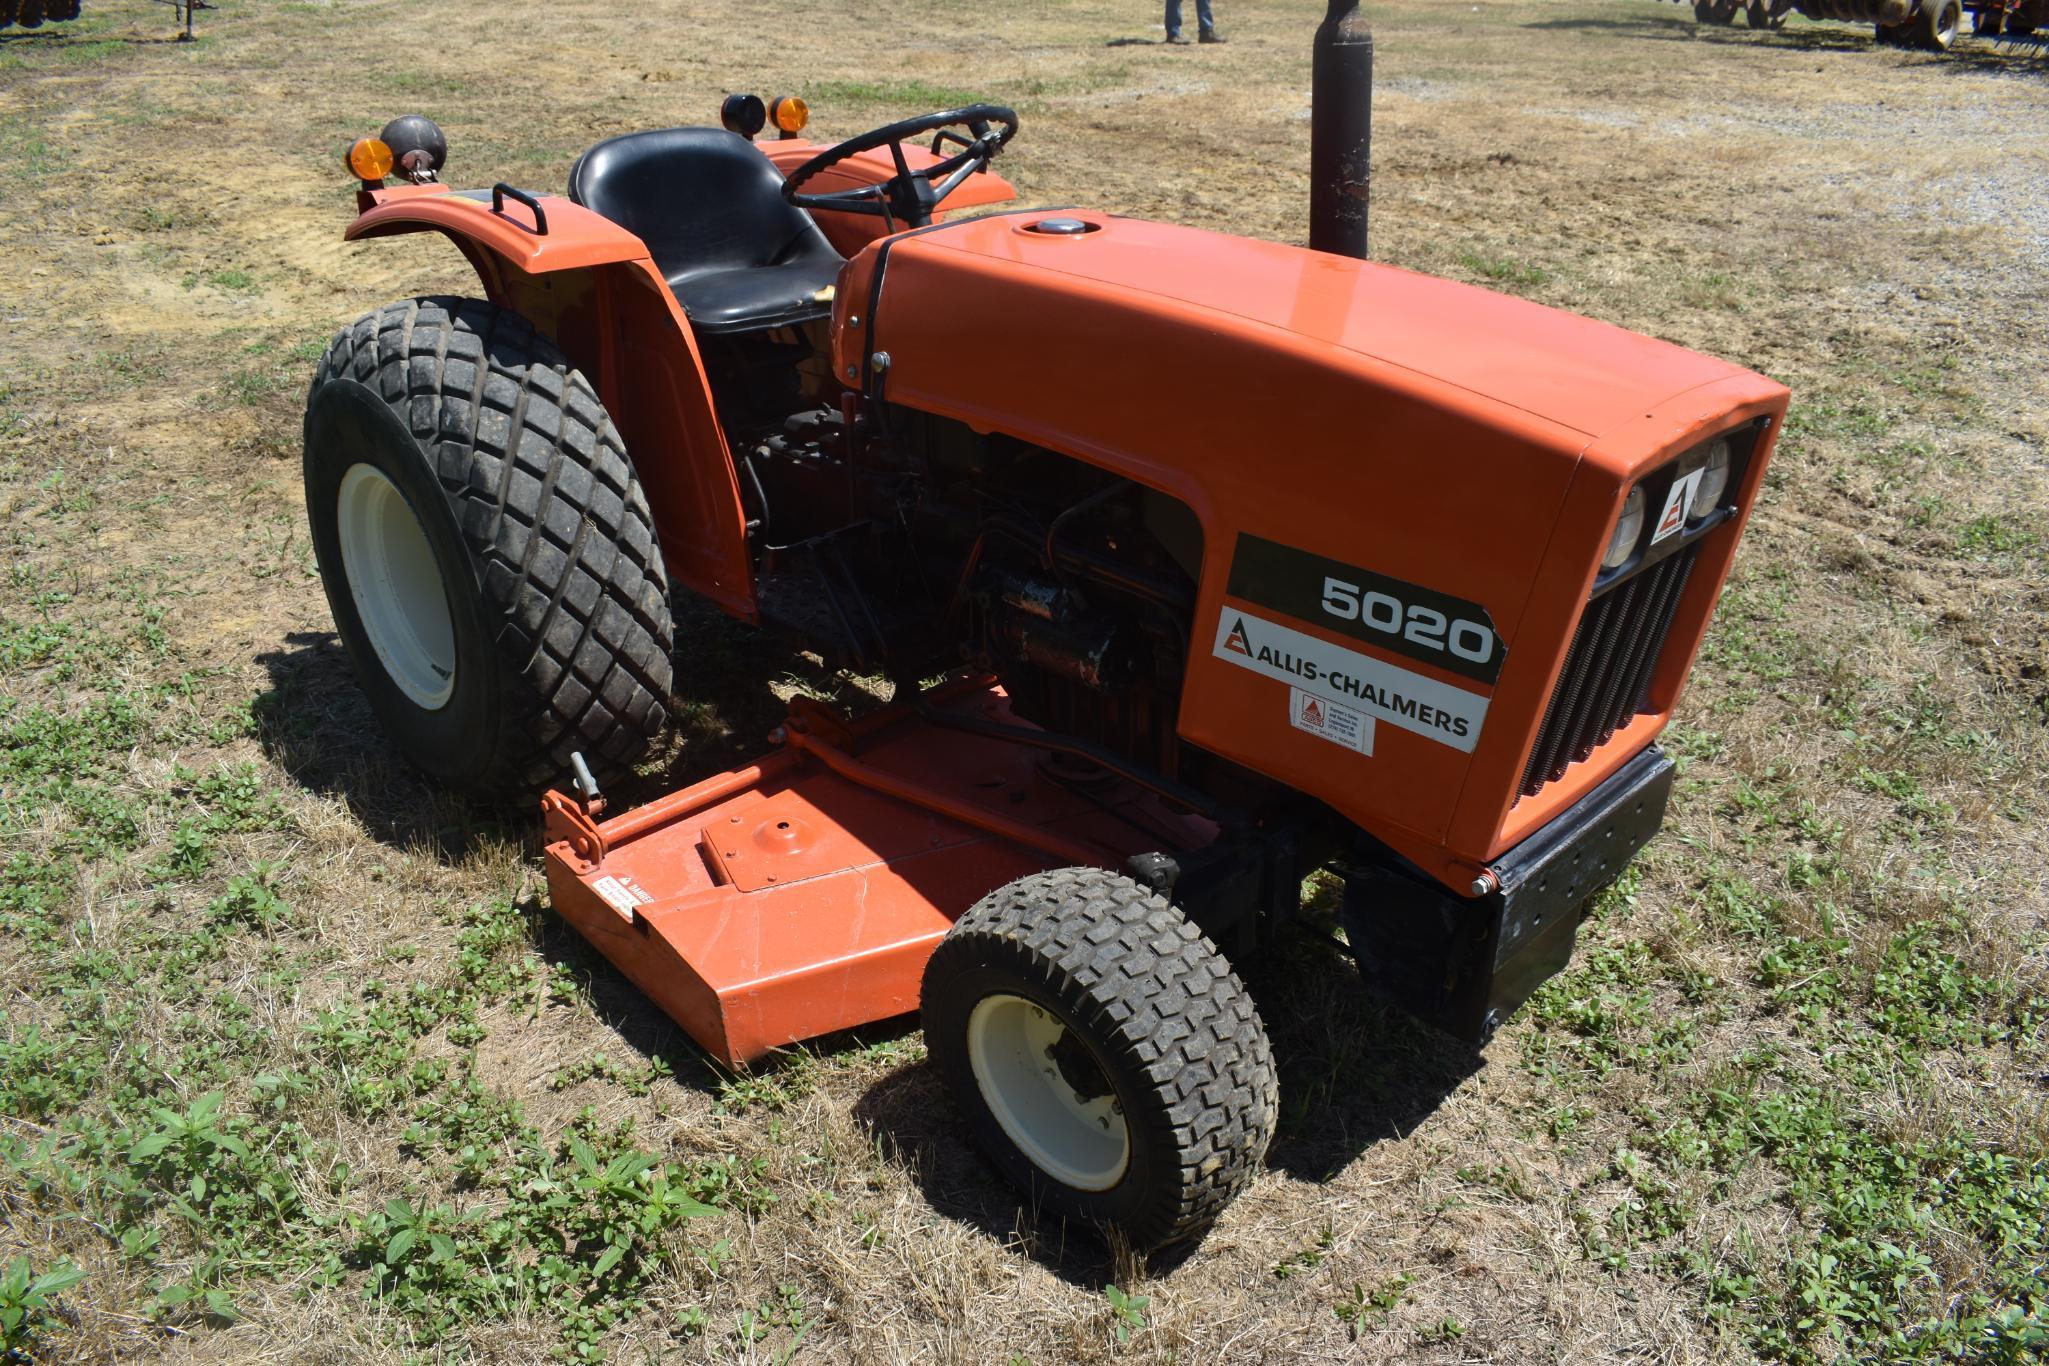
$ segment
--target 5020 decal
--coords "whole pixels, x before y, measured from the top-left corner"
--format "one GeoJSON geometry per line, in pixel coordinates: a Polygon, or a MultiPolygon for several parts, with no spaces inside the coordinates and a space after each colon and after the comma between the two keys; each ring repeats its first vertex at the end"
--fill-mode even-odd
{"type": "Polygon", "coordinates": [[[1231,595],[1337,631],[1373,645],[1490,685],[1497,681],[1508,647],[1484,606],[1438,590],[1247,533],[1238,534],[1227,589],[1231,595]]]}
{"type": "Polygon", "coordinates": [[[1360,622],[1377,631],[1484,666],[1493,660],[1499,642],[1491,624],[1462,617],[1447,619],[1445,613],[1428,606],[1404,603],[1391,594],[1328,576],[1324,577],[1321,604],[1324,612],[1342,622],[1360,622]]]}

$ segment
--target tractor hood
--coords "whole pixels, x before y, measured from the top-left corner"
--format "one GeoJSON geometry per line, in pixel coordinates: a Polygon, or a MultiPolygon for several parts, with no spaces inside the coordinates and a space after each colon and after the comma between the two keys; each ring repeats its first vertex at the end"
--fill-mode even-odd
{"type": "Polygon", "coordinates": [[[1592,438],[1644,414],[1647,403],[1739,373],[1738,367],[1600,322],[1481,289],[1381,265],[1273,243],[1109,215],[1037,213],[988,217],[899,239],[904,255],[947,253],[1059,276],[1089,290],[1133,291],[1153,298],[1136,306],[1194,328],[1236,322],[1274,329],[1276,347],[1292,343],[1334,348],[1458,387],[1493,404],[1506,405],[1592,438]],[[1065,235],[1037,230],[1046,219],[1081,224],[1082,231],[1065,235]]]}
{"type": "MultiPolygon", "coordinates": [[[[1296,786],[1374,831],[1412,831],[1411,859],[1443,844],[1476,867],[1542,814],[1543,801],[1508,810],[1523,762],[1630,484],[1718,431],[1783,415],[1784,388],[1720,360],[1496,293],[1330,254],[1108,215],[1042,210],[950,223],[885,239],[849,262],[835,303],[834,366],[841,380],[879,399],[1043,446],[1120,474],[1184,504],[1203,529],[1197,600],[1178,724],[1184,739],[1296,786]],[[1290,717],[1322,678],[1347,681],[1318,702],[1353,707],[1378,723],[1348,750],[1290,717]]],[[[1679,634],[1700,629],[1738,531],[1732,523],[1704,553],[1679,634]]]]}

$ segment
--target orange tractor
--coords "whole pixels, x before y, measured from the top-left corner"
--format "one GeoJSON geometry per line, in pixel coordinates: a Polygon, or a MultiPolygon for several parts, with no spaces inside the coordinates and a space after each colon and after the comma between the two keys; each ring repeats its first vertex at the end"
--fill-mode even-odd
{"type": "Polygon", "coordinates": [[[573,165],[566,195],[446,188],[439,130],[409,116],[348,153],[363,186],[349,239],[439,231],[476,267],[481,298],[412,298],[342,328],[313,377],[304,424],[308,514],[334,619],[378,718],[413,764],[460,789],[542,794],[553,906],[717,1059],[739,1066],[793,1042],[919,1010],[931,1054],[982,1148],[1040,1207],[1155,1245],[1196,1237],[1258,1168],[1277,1118],[1276,1074],[1259,1014],[1226,958],[1255,952],[1299,915],[1305,876],[1338,869],[1348,941],[1368,976],[1421,1016],[1476,1044],[1569,957],[1583,906],[1661,825],[1674,767],[1654,743],[1682,690],[1786,412],[1787,390],[1747,370],[1589,320],[1363,260],[1367,36],[1341,0],[1319,41],[1313,239],[1340,250],[1310,250],[1084,209],[1022,209],[988,166],[1019,129],[1011,110],[984,104],[905,120],[829,147],[801,139],[802,104],[729,98],[723,126],[637,132],[599,142],[573,165]],[[682,591],[895,687],[891,704],[852,718],[800,700],[757,761],[619,814],[599,792],[662,730],[673,683],[698,668],[670,608],[682,591]]]}

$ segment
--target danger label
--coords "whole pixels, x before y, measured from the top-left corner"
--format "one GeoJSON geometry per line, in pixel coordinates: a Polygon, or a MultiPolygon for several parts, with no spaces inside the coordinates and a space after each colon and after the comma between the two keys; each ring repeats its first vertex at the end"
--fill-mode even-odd
{"type": "Polygon", "coordinates": [[[591,888],[610,906],[624,918],[630,921],[636,907],[654,899],[637,885],[624,882],[613,876],[605,876],[591,883],[591,888]]]}
{"type": "Polygon", "coordinates": [[[1364,755],[1372,755],[1375,722],[1373,717],[1350,706],[1316,696],[1299,688],[1290,688],[1290,721],[1294,727],[1364,755]]]}
{"type": "Polygon", "coordinates": [[[1472,752],[1479,738],[1488,704],[1486,697],[1309,635],[1247,611],[1226,606],[1219,621],[1212,651],[1215,657],[1290,684],[1293,688],[1464,752],[1472,752]]]}

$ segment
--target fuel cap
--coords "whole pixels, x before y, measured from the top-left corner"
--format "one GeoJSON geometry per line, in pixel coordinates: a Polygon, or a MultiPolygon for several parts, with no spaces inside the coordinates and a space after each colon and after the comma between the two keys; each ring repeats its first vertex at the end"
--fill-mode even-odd
{"type": "Polygon", "coordinates": [[[1080,235],[1093,230],[1093,225],[1074,218],[1054,217],[1040,220],[1028,225],[1026,230],[1043,234],[1065,236],[1080,235]]]}

